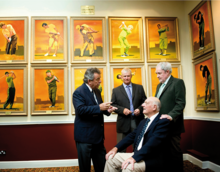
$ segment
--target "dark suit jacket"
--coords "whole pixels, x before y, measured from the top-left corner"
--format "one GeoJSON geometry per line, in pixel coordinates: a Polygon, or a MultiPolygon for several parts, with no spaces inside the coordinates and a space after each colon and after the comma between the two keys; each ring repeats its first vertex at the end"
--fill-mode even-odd
{"type": "MultiPolygon", "coordinates": [[[[73,94],[73,103],[75,110],[75,116],[76,114],[74,125],[74,137],[75,141],[85,143],[97,144],[102,142],[104,138],[104,124],[103,113],[107,115],[111,114],[106,111],[100,111],[100,107],[99,106],[96,102],[94,98],[94,97],[85,83],[78,87],[73,94]]],[[[100,104],[103,102],[102,100],[100,91],[97,89],[93,91],[95,92],[98,103],[100,104]]]]}
{"type": "MultiPolygon", "coordinates": [[[[148,129],[144,136],[143,144],[141,149],[138,151],[134,152],[133,158],[138,162],[144,159],[146,167],[146,171],[148,172],[167,171],[164,169],[166,165],[164,161],[166,157],[164,156],[166,156],[165,152],[167,143],[167,139],[170,127],[170,121],[167,119],[160,119],[161,114],[158,114],[157,116],[151,124],[148,129]]],[[[128,135],[121,141],[115,146],[118,148],[118,152],[119,152],[124,149],[130,145],[134,143],[134,147],[136,146],[137,140],[142,130],[147,119],[144,119],[134,131],[128,135]]]]}
{"type": "MultiPolygon", "coordinates": [[[[173,119],[172,134],[179,134],[185,131],[184,129],[183,116],[183,111],[185,107],[186,102],[185,97],[185,85],[182,79],[174,78],[172,75],[169,80],[159,98],[161,102],[162,108],[161,106],[160,113],[162,114],[166,114],[170,115],[173,119]]],[[[161,85],[161,82],[157,87],[156,96],[158,92],[161,85]]]]}
{"type": "MultiPolygon", "coordinates": [[[[123,111],[125,108],[130,109],[130,102],[125,89],[123,85],[113,89],[111,103],[112,101],[112,106],[119,108],[114,112],[118,114],[117,121],[117,132],[120,133],[126,133],[130,131],[131,121],[131,115],[127,115],[123,114],[123,111]]],[[[135,116],[136,124],[138,125],[142,119],[144,119],[142,104],[145,101],[146,97],[144,90],[142,85],[139,85],[132,83],[132,101],[134,109],[134,110],[138,108],[140,111],[140,112],[139,116],[135,116]]]]}

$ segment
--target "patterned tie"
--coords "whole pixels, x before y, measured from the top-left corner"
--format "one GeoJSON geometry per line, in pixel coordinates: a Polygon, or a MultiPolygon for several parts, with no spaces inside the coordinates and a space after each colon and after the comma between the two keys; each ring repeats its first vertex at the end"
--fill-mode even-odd
{"type": "Polygon", "coordinates": [[[148,118],[144,125],[144,126],[141,132],[138,137],[135,147],[135,149],[133,150],[137,151],[137,149],[141,141],[143,136],[144,136],[145,132],[146,129],[150,120],[149,118],[148,118]]]}
{"type": "Polygon", "coordinates": [[[130,103],[130,111],[132,112],[132,116],[134,116],[134,112],[133,114],[134,110],[134,109],[132,101],[132,95],[129,87],[131,86],[128,85],[126,86],[127,90],[128,96],[130,103]]]}
{"type": "Polygon", "coordinates": [[[165,85],[165,83],[163,83],[160,88],[158,92],[156,97],[159,98],[162,92],[165,85]]]}

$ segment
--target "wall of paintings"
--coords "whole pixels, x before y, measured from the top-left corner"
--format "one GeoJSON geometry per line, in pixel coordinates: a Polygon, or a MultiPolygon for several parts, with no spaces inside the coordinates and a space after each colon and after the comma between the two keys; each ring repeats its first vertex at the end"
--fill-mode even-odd
{"type": "MultiPolygon", "coordinates": [[[[211,32],[209,42],[205,41],[203,50],[197,45],[202,37],[197,39],[199,32],[191,32],[192,28],[198,27],[193,16],[199,13],[198,9],[193,10],[199,2],[155,2],[151,1],[143,2],[109,2],[89,2],[85,5],[95,5],[95,15],[82,16],[80,9],[85,3],[78,1],[72,1],[66,0],[58,2],[52,5],[48,2],[44,2],[44,9],[39,2],[26,3],[22,0],[9,5],[4,4],[0,7],[3,14],[0,18],[0,22],[12,28],[16,35],[11,42],[7,40],[0,31],[0,83],[0,122],[40,123],[45,121],[66,123],[74,121],[74,109],[72,105],[72,93],[82,82],[83,74],[88,67],[98,67],[102,72],[102,97],[104,101],[111,101],[111,89],[123,83],[117,78],[122,68],[126,66],[132,69],[134,76],[132,81],[143,85],[147,96],[154,96],[156,81],[155,68],[156,64],[161,61],[170,61],[173,65],[173,75],[183,79],[186,85],[187,95],[186,93],[187,104],[185,110],[185,116],[197,116],[219,118],[219,113],[208,113],[204,111],[218,111],[218,72],[216,62],[219,52],[214,48],[220,44],[214,37],[219,26],[217,22],[217,9],[212,9],[212,16],[208,13],[208,21],[212,21],[208,28],[211,32]],[[210,99],[210,106],[206,104],[199,108],[192,99],[203,98],[206,88],[206,84],[201,94],[197,95],[200,89],[196,85],[201,86],[197,76],[202,76],[198,69],[203,62],[209,68],[214,69],[210,73],[213,84],[206,89],[212,93],[207,95],[210,99]],[[121,28],[125,25],[130,27],[130,33],[126,38],[126,42],[122,39],[121,28]],[[158,33],[159,29],[164,29],[167,37],[165,45],[160,44],[160,37],[158,33]],[[82,27],[91,29],[92,33],[86,39],[80,29],[82,27]],[[13,78],[14,90],[9,90],[7,78],[13,78]],[[14,99],[10,103],[9,99],[14,99]]],[[[115,121],[116,115],[112,115],[104,119],[115,121]]],[[[219,3],[214,1],[209,7],[215,8],[213,3],[219,3]]],[[[203,32],[207,32],[207,25],[203,32]]]]}

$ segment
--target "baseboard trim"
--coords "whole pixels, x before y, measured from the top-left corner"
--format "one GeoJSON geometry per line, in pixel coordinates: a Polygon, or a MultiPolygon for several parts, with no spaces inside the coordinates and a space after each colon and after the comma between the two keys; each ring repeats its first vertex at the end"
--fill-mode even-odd
{"type": "MultiPolygon", "coordinates": [[[[33,161],[0,161],[0,169],[10,169],[27,168],[38,168],[57,167],[63,167],[78,166],[78,159],[66,159],[62,160],[51,160],[33,161]]],[[[183,154],[183,159],[186,160],[187,160],[203,169],[207,169],[208,168],[214,171],[220,171],[220,166],[209,161],[202,161],[196,158],[189,154],[183,154]]]]}
{"type": "Polygon", "coordinates": [[[220,171],[220,166],[209,161],[202,161],[196,158],[189,154],[183,154],[183,160],[187,160],[203,169],[207,169],[208,168],[214,171],[220,171]]]}

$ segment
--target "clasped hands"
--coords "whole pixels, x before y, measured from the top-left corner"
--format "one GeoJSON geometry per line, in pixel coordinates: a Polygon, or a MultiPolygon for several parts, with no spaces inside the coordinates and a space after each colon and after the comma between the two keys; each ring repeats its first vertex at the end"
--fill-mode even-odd
{"type": "MultiPolygon", "coordinates": [[[[137,161],[132,157],[131,157],[127,159],[122,163],[121,169],[126,169],[129,164],[131,164],[131,167],[133,171],[134,169],[134,163],[137,161]]],[[[105,157],[107,161],[109,159],[110,159],[114,157],[118,150],[119,149],[115,147],[107,153],[105,157]]]]}
{"type": "MultiPolygon", "coordinates": [[[[132,113],[132,111],[128,110],[130,109],[125,108],[123,111],[123,112],[126,116],[132,113]]],[[[135,116],[138,116],[140,114],[140,110],[139,109],[135,109],[133,113],[134,113],[135,116]]]]}
{"type": "Polygon", "coordinates": [[[105,111],[106,110],[110,113],[114,112],[117,108],[112,106],[111,107],[112,102],[105,102],[107,103],[103,103],[99,104],[99,106],[101,111],[105,111]]]}

